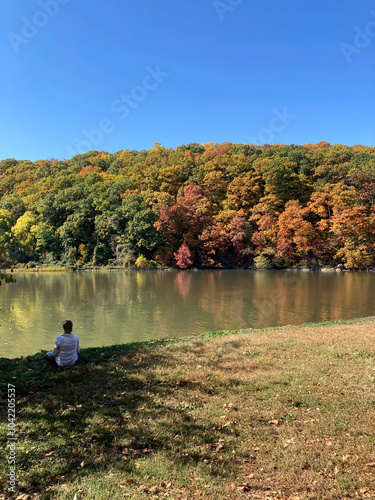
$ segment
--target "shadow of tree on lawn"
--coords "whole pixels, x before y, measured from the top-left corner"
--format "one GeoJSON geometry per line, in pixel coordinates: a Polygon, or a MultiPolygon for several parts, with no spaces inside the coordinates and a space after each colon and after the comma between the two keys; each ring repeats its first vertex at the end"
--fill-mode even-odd
{"type": "MultiPolygon", "coordinates": [[[[49,498],[48,489],[53,485],[83,477],[99,470],[120,471],[125,474],[134,472],[140,459],[162,451],[165,457],[172,462],[189,463],[207,460],[207,452],[202,450],[212,445],[212,426],[207,420],[197,419],[192,412],[195,403],[182,405],[173,401],[178,391],[183,392],[185,400],[192,399],[198,394],[209,396],[212,392],[207,384],[193,380],[159,377],[153,374],[152,366],[165,367],[167,371],[177,362],[170,353],[164,354],[150,350],[120,353],[106,352],[101,360],[93,358],[94,349],[85,358],[91,358],[72,368],[60,370],[46,365],[41,355],[15,360],[0,359],[0,372],[4,381],[14,384],[16,388],[18,445],[17,460],[19,491],[23,493],[43,492],[42,498],[49,498]],[[186,440],[195,440],[196,448],[190,456],[184,452],[186,440]]],[[[211,473],[217,474],[219,465],[212,464],[211,473]]],[[[1,391],[6,393],[6,386],[2,384],[1,391]]],[[[222,429],[221,433],[225,435],[230,430],[222,429]]]]}

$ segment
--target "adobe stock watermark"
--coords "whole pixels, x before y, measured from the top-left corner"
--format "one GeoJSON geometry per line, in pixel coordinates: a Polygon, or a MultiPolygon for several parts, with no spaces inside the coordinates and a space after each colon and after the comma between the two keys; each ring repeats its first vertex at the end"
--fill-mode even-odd
{"type": "Polygon", "coordinates": [[[220,0],[214,0],[212,4],[220,20],[223,21],[226,13],[229,12],[233,12],[237,6],[238,6],[243,3],[243,0],[228,0],[224,1],[220,0]]]}
{"type": "Polygon", "coordinates": [[[15,493],[16,491],[16,440],[17,440],[15,427],[16,415],[16,396],[15,385],[8,383],[8,415],[7,444],[6,446],[8,455],[7,456],[7,460],[9,472],[7,474],[7,480],[8,492],[15,493]]]}
{"type": "Polygon", "coordinates": [[[256,136],[248,136],[248,142],[255,145],[272,144],[276,135],[284,131],[291,122],[293,120],[298,116],[293,114],[288,113],[287,108],[284,106],[282,110],[280,110],[274,107],[272,111],[274,116],[270,119],[269,126],[261,129],[256,136]]]}
{"type": "MultiPolygon", "coordinates": [[[[155,68],[149,66],[145,67],[146,73],[142,80],[141,84],[134,86],[128,94],[122,94],[112,102],[110,108],[112,113],[118,116],[119,120],[125,120],[148,96],[154,90],[171,74],[162,70],[158,64],[155,68]]],[[[105,136],[115,131],[116,127],[113,119],[105,117],[98,124],[94,129],[89,130],[83,129],[82,132],[83,138],[76,140],[74,147],[66,146],[65,149],[70,157],[96,149],[102,142],[105,136]]]]}
{"type": "Polygon", "coordinates": [[[20,47],[26,45],[38,34],[40,29],[44,28],[49,23],[50,19],[55,17],[59,12],[61,6],[68,4],[71,0],[40,0],[38,4],[41,10],[37,10],[30,19],[25,16],[21,18],[22,23],[21,34],[19,34],[12,32],[8,33],[8,38],[16,54],[20,52],[20,47]]]}
{"type": "Polygon", "coordinates": [[[347,62],[351,64],[353,56],[359,54],[370,44],[372,40],[375,36],[375,11],[371,11],[371,15],[374,19],[370,20],[362,29],[357,26],[354,27],[355,35],[352,43],[341,42],[340,48],[347,62]]]}

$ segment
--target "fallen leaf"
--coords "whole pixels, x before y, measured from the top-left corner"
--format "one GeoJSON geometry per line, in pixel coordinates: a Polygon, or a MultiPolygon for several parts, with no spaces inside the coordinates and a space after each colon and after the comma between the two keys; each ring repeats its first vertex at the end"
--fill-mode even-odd
{"type": "Polygon", "coordinates": [[[279,420],[275,419],[273,420],[268,421],[268,424],[271,425],[277,425],[279,424],[279,420]]]}
{"type": "Polygon", "coordinates": [[[57,453],[55,451],[51,451],[51,452],[44,454],[44,457],[48,457],[57,453]]]}
{"type": "Polygon", "coordinates": [[[228,421],[228,422],[222,425],[221,428],[225,428],[231,425],[235,425],[237,423],[234,421],[228,421]]]}

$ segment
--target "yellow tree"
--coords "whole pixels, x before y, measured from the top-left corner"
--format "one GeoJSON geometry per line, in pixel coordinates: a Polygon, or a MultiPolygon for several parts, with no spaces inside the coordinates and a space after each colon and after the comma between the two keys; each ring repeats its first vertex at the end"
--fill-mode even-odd
{"type": "Polygon", "coordinates": [[[251,209],[259,202],[263,189],[263,182],[261,176],[256,175],[252,172],[248,172],[236,178],[229,184],[227,192],[226,202],[225,204],[228,209],[237,210],[242,210],[242,215],[248,215],[251,209]]]}
{"type": "Polygon", "coordinates": [[[308,216],[310,211],[308,207],[302,207],[299,201],[295,200],[291,200],[285,205],[285,209],[280,215],[278,219],[278,228],[277,235],[279,243],[284,239],[287,239],[293,243],[296,251],[302,254],[305,254],[312,249],[311,244],[316,235],[313,225],[306,219],[308,216]]]}
{"type": "Polygon", "coordinates": [[[375,227],[374,214],[369,215],[366,207],[360,206],[345,206],[341,203],[334,207],[334,214],[331,220],[331,226],[330,230],[335,236],[340,247],[336,254],[336,258],[342,260],[345,266],[350,269],[363,269],[372,266],[375,262],[374,254],[375,232],[375,227]]]}
{"type": "Polygon", "coordinates": [[[278,218],[282,210],[282,201],[275,195],[268,195],[261,198],[258,204],[254,206],[251,212],[250,220],[255,224],[255,230],[252,238],[252,242],[255,247],[255,253],[257,254],[264,251],[266,249],[271,250],[276,248],[277,242],[278,218]]]}

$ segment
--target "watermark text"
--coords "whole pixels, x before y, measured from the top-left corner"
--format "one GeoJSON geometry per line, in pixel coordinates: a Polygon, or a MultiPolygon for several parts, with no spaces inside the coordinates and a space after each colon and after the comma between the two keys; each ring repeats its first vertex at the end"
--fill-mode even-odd
{"type": "Polygon", "coordinates": [[[278,108],[273,108],[273,117],[270,119],[269,126],[261,129],[256,136],[248,136],[248,142],[255,145],[272,144],[276,135],[284,130],[297,116],[293,114],[288,113],[287,108],[284,106],[282,110],[276,109],[278,108]]]}
{"type": "Polygon", "coordinates": [[[18,54],[22,46],[26,45],[38,34],[39,30],[45,27],[49,23],[50,19],[56,16],[59,12],[62,5],[65,5],[72,0],[40,0],[38,4],[41,10],[37,10],[30,19],[25,16],[21,17],[22,25],[20,33],[21,34],[12,32],[8,33],[8,38],[15,53],[18,54]]]}
{"type": "Polygon", "coordinates": [[[225,0],[227,1],[219,0],[214,0],[212,4],[220,20],[223,21],[226,13],[235,11],[235,7],[236,7],[242,4],[243,0],[225,0]]]}
{"type": "MultiPolygon", "coordinates": [[[[148,96],[150,92],[154,91],[170,74],[170,73],[161,70],[160,64],[155,67],[148,66],[145,68],[146,72],[139,85],[134,86],[130,92],[121,94],[119,97],[112,101],[110,108],[111,112],[121,120],[128,118],[132,111],[136,109],[148,96]]],[[[65,147],[69,157],[75,156],[77,154],[84,154],[91,150],[97,149],[102,142],[105,136],[115,131],[116,127],[115,121],[109,117],[105,117],[100,121],[96,127],[90,130],[84,129],[81,131],[83,138],[76,140],[74,147],[70,146],[65,147]]]]}
{"type": "Polygon", "coordinates": [[[352,43],[341,42],[340,48],[347,62],[347,63],[351,63],[354,56],[359,54],[370,44],[372,40],[375,36],[375,9],[370,13],[373,19],[367,22],[363,29],[357,26],[354,27],[355,36],[352,43]]]}
{"type": "Polygon", "coordinates": [[[8,415],[7,438],[7,442],[6,446],[7,452],[7,462],[8,468],[7,479],[8,491],[14,493],[16,492],[16,439],[17,441],[15,424],[16,418],[16,403],[15,386],[8,383],[8,415]]]}

